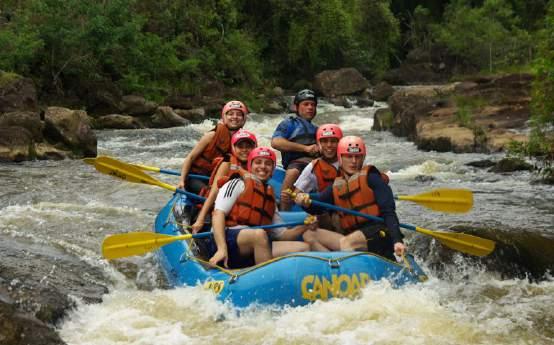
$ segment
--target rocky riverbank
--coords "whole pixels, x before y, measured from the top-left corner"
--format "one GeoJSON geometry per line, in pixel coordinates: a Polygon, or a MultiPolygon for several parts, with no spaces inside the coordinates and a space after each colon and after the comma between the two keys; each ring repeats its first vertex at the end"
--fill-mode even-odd
{"type": "Polygon", "coordinates": [[[528,141],[528,121],[530,117],[531,86],[532,76],[528,74],[513,74],[504,76],[471,78],[461,82],[438,85],[407,86],[398,89],[389,97],[390,110],[378,111],[375,115],[374,130],[390,130],[394,135],[406,137],[415,142],[418,148],[424,150],[463,152],[479,152],[486,153],[504,151],[511,141],[528,141]]]}

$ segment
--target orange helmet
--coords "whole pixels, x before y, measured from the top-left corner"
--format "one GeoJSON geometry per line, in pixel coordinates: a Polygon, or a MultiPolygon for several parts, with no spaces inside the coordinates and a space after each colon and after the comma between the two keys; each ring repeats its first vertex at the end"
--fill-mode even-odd
{"type": "Polygon", "coordinates": [[[223,108],[221,112],[222,119],[225,114],[230,110],[235,109],[241,110],[245,118],[249,112],[248,109],[245,104],[240,101],[233,100],[226,103],[223,108]]]}
{"type": "Polygon", "coordinates": [[[343,137],[343,135],[342,131],[338,125],[334,124],[326,124],[319,126],[317,131],[316,134],[316,139],[319,144],[320,139],[323,138],[335,138],[339,140],[343,137]]]}
{"type": "Polygon", "coordinates": [[[342,154],[360,155],[365,157],[366,153],[366,147],[361,137],[353,136],[346,136],[339,140],[337,151],[337,155],[339,160],[339,164],[342,164],[342,154]]]}
{"type": "Polygon", "coordinates": [[[250,173],[251,171],[251,164],[254,159],[259,157],[271,159],[273,163],[273,167],[277,166],[276,165],[276,155],[274,151],[270,148],[261,146],[263,147],[258,147],[252,150],[249,155],[248,158],[247,168],[250,173]]]}
{"type": "Polygon", "coordinates": [[[236,145],[239,141],[248,140],[252,142],[253,142],[255,148],[257,145],[257,139],[255,135],[251,132],[247,130],[241,129],[237,130],[232,136],[231,140],[232,150],[233,154],[236,155],[235,148],[235,143],[236,145]]]}

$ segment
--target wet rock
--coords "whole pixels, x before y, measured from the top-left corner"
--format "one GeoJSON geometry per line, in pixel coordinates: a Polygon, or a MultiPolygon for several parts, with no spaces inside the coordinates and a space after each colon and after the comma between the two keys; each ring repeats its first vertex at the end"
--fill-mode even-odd
{"type": "Polygon", "coordinates": [[[127,115],[113,114],[102,116],[95,120],[95,128],[100,129],[134,129],[143,128],[139,121],[135,117],[127,115]]]}
{"type": "Polygon", "coordinates": [[[484,159],[486,160],[473,161],[466,164],[465,165],[474,167],[479,168],[488,168],[493,166],[497,163],[493,161],[488,159],[484,159]]]}
{"type": "Polygon", "coordinates": [[[356,105],[361,108],[372,107],[374,104],[374,100],[369,98],[370,97],[359,97],[356,102],[356,105]]]}
{"type": "Polygon", "coordinates": [[[277,100],[270,100],[268,103],[263,106],[261,111],[264,113],[271,114],[281,114],[285,112],[286,112],[287,106],[286,102],[281,102],[277,100]]]}
{"type": "Polygon", "coordinates": [[[19,111],[15,111],[2,114],[0,114],[0,128],[5,127],[22,127],[26,129],[31,134],[34,141],[39,142],[43,140],[42,132],[44,125],[41,120],[39,112],[19,111]]]}
{"type": "Polygon", "coordinates": [[[147,101],[144,97],[137,95],[126,95],[122,97],[121,104],[121,111],[126,114],[133,115],[144,115],[151,114],[155,111],[158,106],[155,102],[147,101]]]}
{"type": "Polygon", "coordinates": [[[96,136],[92,130],[91,122],[86,112],[81,110],[71,110],[66,108],[56,107],[48,107],[45,113],[45,123],[44,136],[51,142],[61,142],[71,151],[77,156],[96,157],[97,151],[97,141],[96,136]]]}
{"type": "Polygon", "coordinates": [[[390,96],[394,93],[394,89],[391,85],[386,82],[380,82],[373,88],[372,92],[373,98],[377,101],[387,101],[390,96]]]}
{"type": "Polygon", "coordinates": [[[0,251],[2,255],[0,262],[0,323],[10,327],[0,327],[0,339],[10,337],[13,342],[0,342],[2,344],[64,344],[56,334],[54,326],[62,321],[68,309],[74,307],[74,297],[89,303],[98,303],[108,289],[101,283],[106,280],[100,267],[91,266],[79,258],[57,246],[23,237],[0,236],[0,251]]]}
{"type": "Polygon", "coordinates": [[[14,305],[0,301],[0,344],[13,345],[60,345],[65,344],[52,327],[47,325],[36,318],[27,314],[18,312],[14,305]]]}
{"type": "Polygon", "coordinates": [[[164,103],[164,105],[169,106],[175,109],[182,109],[186,110],[193,109],[195,106],[195,102],[192,96],[193,95],[172,95],[166,99],[164,103]]]}
{"type": "Polygon", "coordinates": [[[0,128],[0,161],[11,162],[19,162],[35,158],[34,148],[34,144],[31,133],[26,128],[13,126],[11,127],[0,128]]]}
{"type": "Polygon", "coordinates": [[[159,128],[167,128],[172,127],[183,126],[191,123],[174,112],[172,108],[166,106],[162,106],[157,108],[155,113],[152,117],[152,123],[154,127],[159,128]]]}
{"type": "Polygon", "coordinates": [[[379,131],[384,131],[389,130],[392,128],[393,124],[393,115],[390,109],[388,108],[380,108],[375,112],[374,117],[374,121],[373,125],[372,130],[379,131]]]}
{"type": "Polygon", "coordinates": [[[435,177],[428,175],[419,175],[415,177],[415,181],[423,183],[430,182],[435,180],[435,177]]]}
{"type": "Polygon", "coordinates": [[[529,105],[531,76],[524,73],[504,76],[482,77],[460,83],[456,83],[439,86],[412,86],[395,91],[389,100],[394,117],[392,131],[395,135],[408,137],[408,139],[415,141],[419,149],[435,150],[439,151],[446,150],[457,152],[500,152],[512,141],[524,142],[528,140],[525,131],[530,115],[529,105]]]}
{"type": "Polygon", "coordinates": [[[337,97],[333,97],[329,99],[329,102],[335,105],[344,107],[345,108],[352,108],[352,102],[345,96],[341,96],[337,97]]]}
{"type": "Polygon", "coordinates": [[[336,96],[353,94],[361,92],[369,86],[369,82],[362,75],[359,71],[354,68],[344,68],[336,70],[326,70],[317,74],[314,78],[314,87],[318,92],[327,97],[336,97],[336,96]]]}
{"type": "Polygon", "coordinates": [[[189,121],[197,123],[202,121],[207,118],[205,109],[200,107],[201,108],[183,109],[174,109],[174,112],[183,118],[189,121]]]}
{"type": "Polygon", "coordinates": [[[38,100],[35,86],[31,78],[24,78],[16,74],[0,71],[0,113],[3,113],[17,111],[23,111],[38,112],[38,100]]]}
{"type": "Polygon", "coordinates": [[[488,171],[500,173],[529,170],[533,170],[534,167],[530,164],[521,159],[517,158],[504,158],[497,162],[495,166],[488,171]]]}

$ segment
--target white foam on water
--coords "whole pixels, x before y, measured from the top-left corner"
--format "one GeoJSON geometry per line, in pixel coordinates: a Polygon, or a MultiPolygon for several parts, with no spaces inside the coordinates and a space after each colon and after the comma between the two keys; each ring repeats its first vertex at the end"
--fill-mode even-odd
{"type": "Polygon", "coordinates": [[[376,282],[365,288],[361,297],[353,300],[341,299],[322,301],[303,307],[279,309],[263,307],[253,307],[237,313],[228,305],[215,301],[214,295],[200,288],[181,288],[148,292],[132,290],[118,290],[104,296],[103,304],[82,305],[71,313],[60,329],[61,336],[69,344],[79,345],[140,344],[308,344],[493,344],[520,344],[524,339],[530,344],[540,344],[536,335],[523,332],[522,327],[529,324],[536,301],[527,306],[518,304],[522,293],[545,295],[545,302],[552,303],[553,282],[535,285],[500,282],[492,282],[489,286],[500,284],[505,297],[477,304],[478,308],[469,308],[451,293],[471,293],[477,288],[471,281],[468,288],[456,287],[436,279],[431,278],[430,282],[393,289],[387,281],[376,282]],[[514,332],[520,338],[513,338],[514,332]]]}

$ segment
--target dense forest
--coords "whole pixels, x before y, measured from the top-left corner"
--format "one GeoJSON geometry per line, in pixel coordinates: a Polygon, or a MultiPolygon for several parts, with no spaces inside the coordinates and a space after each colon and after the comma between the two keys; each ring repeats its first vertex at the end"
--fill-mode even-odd
{"type": "Polygon", "coordinates": [[[538,155],[554,155],[554,140],[551,133],[554,122],[554,1],[528,0],[441,1],[361,0],[202,0],[103,0],[93,1],[71,0],[3,0],[0,5],[0,68],[7,79],[11,72],[33,78],[42,97],[57,96],[84,98],[90,90],[101,88],[117,89],[124,93],[137,93],[158,101],[172,94],[198,94],[207,81],[215,81],[234,88],[246,97],[278,85],[293,89],[323,70],[344,67],[355,67],[368,79],[377,80],[390,68],[400,65],[412,50],[432,55],[436,51],[446,52],[455,60],[461,73],[496,73],[525,71],[536,75],[533,95],[535,132],[530,144],[520,149],[538,155]]]}

